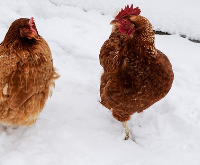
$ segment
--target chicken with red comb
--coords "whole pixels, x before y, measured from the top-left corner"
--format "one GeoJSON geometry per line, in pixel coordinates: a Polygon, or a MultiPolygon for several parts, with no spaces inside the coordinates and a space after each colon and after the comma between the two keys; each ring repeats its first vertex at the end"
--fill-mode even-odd
{"type": "Polygon", "coordinates": [[[122,123],[125,130],[125,140],[129,139],[129,130],[127,122],[133,114],[142,112],[158,101],[165,97],[171,88],[174,77],[172,66],[167,56],[155,47],[154,40],[154,34],[152,26],[148,19],[140,15],[140,10],[138,7],[134,8],[132,4],[131,7],[127,6],[119,12],[119,13],[111,23],[113,26],[112,31],[107,41],[106,40],[101,48],[99,56],[100,64],[103,68],[103,73],[101,77],[100,92],[101,104],[110,110],[114,118],[122,123]]]}
{"type": "Polygon", "coordinates": [[[7,32],[3,41],[0,46],[0,113],[0,123],[7,126],[16,126],[20,125],[27,126],[31,125],[35,123],[40,113],[44,107],[46,101],[51,92],[50,86],[54,86],[54,80],[60,76],[55,72],[55,68],[53,66],[53,61],[51,51],[46,41],[39,35],[34,21],[32,16],[30,19],[26,18],[21,18],[14,21],[7,32]]]}

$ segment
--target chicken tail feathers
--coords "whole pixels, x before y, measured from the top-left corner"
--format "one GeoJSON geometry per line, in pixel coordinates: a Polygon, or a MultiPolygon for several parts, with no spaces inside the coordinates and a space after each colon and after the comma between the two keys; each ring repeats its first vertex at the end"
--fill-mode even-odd
{"type": "Polygon", "coordinates": [[[47,84],[48,87],[49,85],[49,97],[51,97],[53,93],[53,88],[55,88],[55,80],[59,78],[60,76],[56,71],[55,67],[54,69],[53,67],[53,72],[50,78],[49,79],[49,80],[47,84]]]}

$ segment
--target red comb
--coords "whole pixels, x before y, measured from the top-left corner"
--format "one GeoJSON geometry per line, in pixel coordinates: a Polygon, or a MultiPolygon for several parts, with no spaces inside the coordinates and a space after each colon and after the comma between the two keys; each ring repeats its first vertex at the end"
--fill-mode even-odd
{"type": "Polygon", "coordinates": [[[133,3],[130,8],[129,5],[125,6],[125,9],[121,9],[121,10],[117,16],[116,15],[115,20],[119,20],[125,17],[125,16],[134,15],[139,15],[141,11],[139,8],[140,7],[133,8],[133,3]]]}
{"type": "Polygon", "coordinates": [[[31,27],[34,25],[34,18],[32,16],[29,21],[30,28],[31,27]]]}

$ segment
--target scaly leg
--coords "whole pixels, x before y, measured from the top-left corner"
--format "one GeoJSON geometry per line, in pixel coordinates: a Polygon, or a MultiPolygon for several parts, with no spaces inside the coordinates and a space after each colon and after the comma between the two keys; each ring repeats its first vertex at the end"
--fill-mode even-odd
{"type": "Polygon", "coordinates": [[[125,137],[125,140],[128,140],[129,138],[129,129],[127,123],[127,121],[123,122],[122,123],[122,124],[125,130],[125,135],[126,133],[125,137]]]}

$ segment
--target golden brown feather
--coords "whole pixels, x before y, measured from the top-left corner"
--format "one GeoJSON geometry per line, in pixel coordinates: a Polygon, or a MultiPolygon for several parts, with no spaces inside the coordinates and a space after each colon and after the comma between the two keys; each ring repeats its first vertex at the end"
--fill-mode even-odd
{"type": "Polygon", "coordinates": [[[44,107],[46,101],[50,93],[50,86],[54,85],[54,80],[60,76],[55,72],[53,65],[53,61],[50,49],[46,41],[38,34],[33,18],[30,19],[22,18],[13,22],[10,27],[0,47],[0,114],[0,123],[7,125],[13,126],[22,125],[28,126],[35,123],[40,113],[44,107]]]}
{"type": "MultiPolygon", "coordinates": [[[[137,112],[139,113],[146,109],[156,102],[163,98],[169,91],[172,85],[173,79],[174,77],[171,65],[167,57],[162,52],[155,48],[154,41],[154,34],[151,23],[144,17],[139,15],[131,15],[124,18],[130,22],[130,27],[134,29],[129,35],[130,29],[121,27],[120,22],[117,20],[112,21],[113,27],[112,32],[108,40],[106,40],[101,49],[99,57],[100,63],[104,70],[104,71],[101,77],[100,94],[101,100],[101,104],[112,111],[112,114],[114,118],[121,122],[125,122],[129,120],[131,115],[137,112]]],[[[128,133],[125,139],[128,139],[128,133]]],[[[123,126],[127,124],[123,124],[123,126]]]]}

